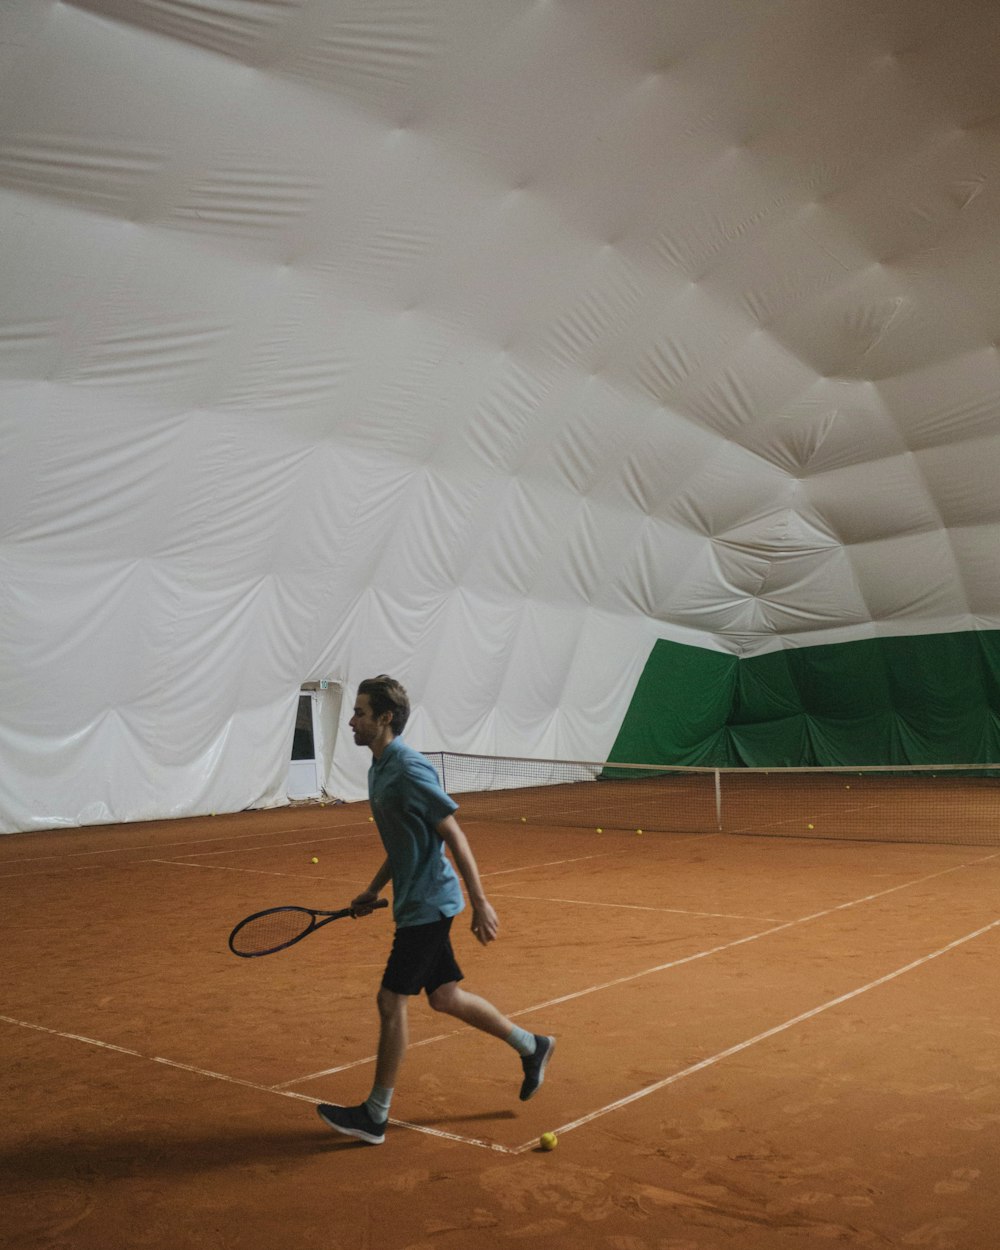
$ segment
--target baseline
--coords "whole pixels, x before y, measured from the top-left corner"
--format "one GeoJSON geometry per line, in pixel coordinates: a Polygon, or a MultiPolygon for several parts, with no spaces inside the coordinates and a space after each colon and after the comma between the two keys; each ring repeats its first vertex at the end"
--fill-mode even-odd
{"type": "MultiPolygon", "coordinates": [[[[266,1093],[319,1105],[323,1099],[275,1087],[265,1086],[255,1082],[172,1060],[161,1056],[153,1056],[82,1035],[65,1032],[35,1023],[0,1014],[0,1022],[53,1036],[65,1040],[75,1041],[149,1062],[156,1063],[207,1078],[266,1093]]],[[[389,1123],[395,1126],[408,1129],[431,1136],[490,1150],[497,1153],[513,1154],[517,1149],[427,1126],[390,1118],[389,1123]]]]}
{"type": "MultiPolygon", "coordinates": [[[[668,1076],[646,1087],[552,1130],[558,1135],[566,1134],[725,1060],[920,967],[999,927],[999,918],[864,985],[847,992],[668,1076]]],[[[263,1093],[269,1093],[318,1105],[322,1100],[278,1086],[268,1086],[158,1056],[151,1056],[81,1035],[68,1033],[0,1014],[0,1022],[41,1032],[67,1040],[77,1041],[207,1078],[237,1085],[263,1093]]],[[[536,1138],[512,1147],[389,1117],[389,1123],[397,1127],[503,1154],[516,1156],[538,1147],[536,1138]]]]}

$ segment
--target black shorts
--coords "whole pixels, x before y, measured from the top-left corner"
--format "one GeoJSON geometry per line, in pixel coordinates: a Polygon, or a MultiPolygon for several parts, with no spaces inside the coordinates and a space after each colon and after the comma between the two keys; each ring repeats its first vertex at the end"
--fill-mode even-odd
{"type": "Polygon", "coordinates": [[[382,982],[384,988],[397,994],[413,996],[424,990],[429,995],[443,984],[463,980],[463,974],[455,959],[449,936],[452,918],[446,917],[427,924],[397,928],[382,982]]]}

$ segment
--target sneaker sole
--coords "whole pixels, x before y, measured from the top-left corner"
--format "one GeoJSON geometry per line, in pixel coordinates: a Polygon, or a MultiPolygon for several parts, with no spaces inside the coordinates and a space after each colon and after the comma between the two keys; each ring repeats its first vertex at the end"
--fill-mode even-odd
{"type": "Polygon", "coordinates": [[[546,1054],[543,1059],[538,1074],[538,1079],[534,1088],[526,1095],[519,1098],[523,1102],[529,1101],[539,1090],[543,1082],[546,1068],[555,1050],[556,1039],[553,1037],[548,1038],[550,1044],[546,1054]]]}
{"type": "Polygon", "coordinates": [[[351,1137],[357,1140],[361,1140],[369,1144],[376,1145],[384,1143],[385,1138],[384,1134],[377,1136],[367,1133],[363,1130],[350,1128],[340,1125],[331,1119],[321,1110],[317,1108],[320,1117],[328,1127],[343,1135],[351,1137]]]}

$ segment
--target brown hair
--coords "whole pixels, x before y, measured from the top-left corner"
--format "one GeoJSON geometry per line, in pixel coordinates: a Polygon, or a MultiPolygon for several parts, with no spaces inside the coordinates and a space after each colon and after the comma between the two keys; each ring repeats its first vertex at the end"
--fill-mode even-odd
{"type": "Polygon", "coordinates": [[[394,735],[401,734],[409,718],[410,708],[407,692],[399,682],[384,673],[376,677],[364,680],[359,684],[358,693],[367,695],[372,709],[377,717],[388,711],[392,713],[391,726],[394,735]]]}

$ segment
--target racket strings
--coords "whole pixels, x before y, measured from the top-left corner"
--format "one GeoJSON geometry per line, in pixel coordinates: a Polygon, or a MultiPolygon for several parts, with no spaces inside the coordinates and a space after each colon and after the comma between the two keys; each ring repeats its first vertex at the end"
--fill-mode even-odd
{"type": "Polygon", "coordinates": [[[260,954],[287,945],[306,933],[312,926],[314,917],[310,913],[294,909],[285,909],[252,918],[233,933],[231,940],[232,947],[236,953],[246,955],[260,954]]]}

